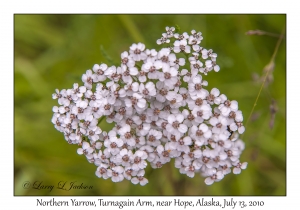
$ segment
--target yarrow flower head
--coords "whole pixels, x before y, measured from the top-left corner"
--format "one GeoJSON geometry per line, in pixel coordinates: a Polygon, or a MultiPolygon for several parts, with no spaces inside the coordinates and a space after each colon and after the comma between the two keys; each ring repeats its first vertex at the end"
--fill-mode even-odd
{"type": "Polygon", "coordinates": [[[79,144],[77,154],[86,156],[88,162],[95,164],[97,168],[95,173],[99,178],[110,179],[114,182],[129,180],[134,184],[144,185],[148,183],[144,169],[149,165],[153,168],[160,168],[174,158],[176,167],[181,173],[193,178],[197,172],[205,177],[205,183],[209,185],[221,180],[231,172],[238,174],[247,167],[247,163],[239,160],[241,154],[245,147],[243,141],[237,137],[245,131],[242,112],[238,108],[238,102],[234,100],[229,100],[225,94],[220,93],[219,88],[206,89],[208,82],[203,78],[211,71],[219,72],[220,68],[217,64],[217,55],[212,49],[207,50],[201,45],[202,33],[192,30],[190,35],[186,32],[181,34],[173,27],[166,27],[166,32],[155,42],[159,45],[164,45],[161,49],[147,49],[143,43],[132,44],[128,51],[121,53],[121,62],[119,66],[109,66],[103,63],[94,65],[82,75],[83,86],[75,83],[71,89],[56,90],[52,97],[58,100],[58,106],[54,106],[52,121],[56,129],[64,134],[66,141],[70,144],[79,144]],[[115,125],[108,133],[98,126],[102,120],[115,125]]]}

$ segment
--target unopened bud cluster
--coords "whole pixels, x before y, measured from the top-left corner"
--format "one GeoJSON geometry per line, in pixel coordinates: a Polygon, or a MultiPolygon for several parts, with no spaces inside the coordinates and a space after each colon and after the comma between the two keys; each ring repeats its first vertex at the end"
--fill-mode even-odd
{"type": "Polygon", "coordinates": [[[103,63],[99,65],[95,64],[91,70],[82,75],[83,87],[75,83],[71,89],[56,90],[52,99],[58,99],[59,106],[54,106],[52,122],[57,130],[63,133],[68,144],[79,144],[78,154],[86,156],[87,160],[97,166],[96,175],[105,179],[109,178],[114,182],[119,182],[125,179],[130,180],[134,184],[146,185],[149,181],[145,177],[145,169],[149,163],[152,168],[159,168],[174,158],[176,167],[183,174],[193,178],[197,172],[206,177],[205,183],[209,185],[216,181],[220,181],[227,174],[231,172],[238,174],[247,167],[247,163],[240,163],[239,158],[245,145],[237,136],[245,131],[242,112],[238,108],[238,101],[230,100],[216,88],[209,90],[204,88],[209,84],[201,77],[212,71],[218,72],[220,69],[216,62],[217,54],[200,46],[202,38],[201,33],[192,29],[191,34],[186,33],[180,34],[175,32],[175,27],[166,27],[166,32],[157,40],[157,44],[168,45],[159,50],[151,49],[146,49],[144,44],[140,43],[131,45],[129,51],[122,52],[120,66],[108,66],[103,63]],[[103,119],[108,123],[114,123],[114,128],[107,132],[102,130],[99,125],[103,119]]]}

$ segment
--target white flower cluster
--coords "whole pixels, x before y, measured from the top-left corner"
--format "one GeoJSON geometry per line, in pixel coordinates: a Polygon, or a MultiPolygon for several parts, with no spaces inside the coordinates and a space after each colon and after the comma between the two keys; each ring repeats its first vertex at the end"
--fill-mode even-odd
{"type": "Polygon", "coordinates": [[[89,162],[97,166],[96,175],[105,179],[111,178],[113,182],[120,182],[125,178],[135,184],[145,185],[149,181],[144,177],[146,165],[150,164],[152,168],[160,168],[164,164],[170,162],[171,158],[175,158],[175,166],[183,174],[192,177],[198,172],[206,177],[205,182],[208,185],[220,180],[233,169],[233,173],[238,174],[247,167],[247,163],[240,163],[239,158],[244,147],[244,143],[238,137],[245,129],[242,123],[243,119],[242,113],[238,108],[238,101],[230,100],[215,87],[210,92],[204,88],[209,84],[201,77],[214,69],[217,73],[220,69],[216,62],[217,54],[200,46],[202,38],[201,33],[192,29],[191,34],[185,33],[181,34],[175,33],[175,27],[166,27],[166,32],[157,40],[157,44],[174,42],[168,46],[157,51],[153,49],[146,49],[144,44],[140,43],[132,45],[129,50],[121,53],[121,65],[117,67],[104,64],[95,64],[92,70],[88,70],[82,75],[83,87],[75,83],[72,89],[57,90],[52,99],[58,99],[59,106],[54,106],[52,122],[57,130],[64,133],[66,140],[71,144],[79,144],[78,154],[84,154],[89,162]],[[103,131],[99,126],[102,119],[114,124],[114,128],[108,132],[103,131]]]}

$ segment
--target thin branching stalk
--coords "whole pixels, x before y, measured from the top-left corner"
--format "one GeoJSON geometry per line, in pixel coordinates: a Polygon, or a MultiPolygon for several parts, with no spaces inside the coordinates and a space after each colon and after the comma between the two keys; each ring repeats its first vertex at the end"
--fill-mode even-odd
{"type": "Polygon", "coordinates": [[[246,124],[245,126],[246,128],[249,121],[250,120],[253,113],[254,109],[257,104],[258,100],[264,86],[269,73],[273,68],[274,70],[274,61],[278,51],[280,45],[284,36],[285,26],[284,29],[282,31],[281,35],[276,44],[276,46],[270,61],[268,65],[267,65],[265,69],[266,69],[266,73],[264,79],[257,96],[251,111],[249,116],[246,122],[246,124]]]}

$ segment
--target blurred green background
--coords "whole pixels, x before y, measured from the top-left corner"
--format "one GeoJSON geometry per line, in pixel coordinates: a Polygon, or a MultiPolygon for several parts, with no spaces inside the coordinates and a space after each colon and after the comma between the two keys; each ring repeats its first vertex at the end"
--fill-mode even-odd
{"type": "Polygon", "coordinates": [[[82,84],[81,75],[97,63],[120,64],[120,53],[129,49],[132,43],[143,42],[148,49],[159,48],[155,43],[167,26],[179,25],[182,33],[194,29],[202,32],[204,38],[201,43],[204,48],[214,50],[218,55],[217,61],[221,68],[219,73],[210,73],[206,78],[209,82],[209,89],[217,87],[232,100],[237,100],[244,116],[245,125],[262,84],[258,78],[263,76],[263,69],[269,63],[278,40],[277,36],[247,36],[246,31],[258,29],[279,35],[285,27],[286,15],[14,15],[14,22],[14,140],[14,195],[21,195],[286,195],[286,40],[283,39],[275,59],[275,70],[269,73],[273,80],[263,90],[243,136],[246,147],[240,159],[248,163],[248,168],[239,175],[229,174],[222,181],[209,186],[204,185],[204,178],[197,174],[193,179],[181,174],[174,166],[174,162],[165,165],[160,169],[152,170],[149,165],[146,174],[149,182],[145,187],[133,185],[128,180],[118,183],[101,179],[95,176],[96,166],[88,163],[85,157],[77,154],[77,145],[70,145],[64,140],[64,136],[56,130],[51,122],[53,105],[57,105],[57,101],[51,98],[56,88],[61,89],[71,88],[74,82],[82,84]],[[43,181],[42,185],[56,185],[61,181],[75,181],[79,184],[92,185],[93,190],[74,190],[66,191],[57,189],[49,190],[24,189],[21,185],[25,182],[43,181]],[[269,112],[273,99],[278,110],[275,115],[269,112]],[[269,126],[274,121],[274,127],[269,126]]]}

